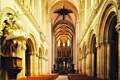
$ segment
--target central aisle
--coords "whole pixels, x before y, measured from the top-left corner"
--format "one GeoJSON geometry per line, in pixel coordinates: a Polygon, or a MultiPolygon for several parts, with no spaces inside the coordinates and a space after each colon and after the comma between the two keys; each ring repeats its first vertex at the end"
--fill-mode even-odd
{"type": "Polygon", "coordinates": [[[68,80],[68,79],[67,75],[59,75],[59,77],[55,80],[68,80]]]}

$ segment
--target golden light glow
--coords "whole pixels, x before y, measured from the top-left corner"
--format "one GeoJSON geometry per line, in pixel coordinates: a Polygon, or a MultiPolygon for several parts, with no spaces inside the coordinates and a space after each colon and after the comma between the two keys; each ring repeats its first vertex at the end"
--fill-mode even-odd
{"type": "Polygon", "coordinates": [[[68,46],[70,46],[70,40],[68,38],[67,45],[68,46]]]}
{"type": "Polygon", "coordinates": [[[63,42],[63,47],[65,47],[65,42],[63,42]]]}
{"type": "Polygon", "coordinates": [[[60,39],[58,42],[58,46],[60,46],[60,39]]]}

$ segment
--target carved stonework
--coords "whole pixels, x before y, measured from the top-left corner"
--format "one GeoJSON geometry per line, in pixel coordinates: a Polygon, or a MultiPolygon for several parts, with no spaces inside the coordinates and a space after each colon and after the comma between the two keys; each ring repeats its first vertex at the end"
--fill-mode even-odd
{"type": "Polygon", "coordinates": [[[2,25],[3,27],[1,34],[2,34],[0,39],[1,45],[1,50],[4,55],[6,55],[11,56],[13,48],[12,50],[12,48],[14,44],[12,40],[8,40],[7,42],[6,37],[9,35],[11,35],[9,34],[13,31],[12,26],[14,24],[13,17],[11,14],[8,14],[8,16],[7,20],[4,21],[2,25]]]}
{"type": "Polygon", "coordinates": [[[119,34],[120,32],[120,23],[118,23],[115,28],[116,28],[116,30],[119,34]]]}
{"type": "Polygon", "coordinates": [[[118,0],[118,9],[120,9],[120,0],[118,0]]]}
{"type": "Polygon", "coordinates": [[[17,53],[18,44],[18,40],[15,40],[19,38],[20,40],[21,38],[24,39],[26,38],[26,34],[18,27],[20,26],[17,26],[15,19],[15,17],[11,14],[9,13],[7,18],[6,19],[3,23],[2,26],[3,28],[0,33],[0,41],[2,54],[5,56],[11,56],[14,54],[12,53],[17,53]]]}

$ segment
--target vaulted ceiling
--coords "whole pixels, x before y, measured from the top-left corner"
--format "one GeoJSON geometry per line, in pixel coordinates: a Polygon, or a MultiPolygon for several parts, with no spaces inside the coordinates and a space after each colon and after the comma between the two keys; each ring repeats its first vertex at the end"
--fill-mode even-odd
{"type": "Polygon", "coordinates": [[[51,18],[52,30],[54,37],[57,43],[59,41],[62,43],[67,43],[68,39],[72,45],[73,39],[74,34],[75,36],[75,29],[77,18],[77,10],[75,6],[70,1],[64,0],[60,0],[62,1],[59,1],[55,3],[54,4],[51,9],[52,9],[51,12],[51,16],[50,14],[51,18]]]}

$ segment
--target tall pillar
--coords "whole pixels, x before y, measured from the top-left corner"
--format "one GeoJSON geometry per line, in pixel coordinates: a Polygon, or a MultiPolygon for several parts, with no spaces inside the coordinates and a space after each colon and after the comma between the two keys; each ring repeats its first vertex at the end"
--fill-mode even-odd
{"type": "Polygon", "coordinates": [[[35,61],[34,63],[35,58],[35,54],[33,52],[32,57],[32,62],[31,60],[32,66],[31,65],[32,71],[32,75],[35,75],[35,64],[34,66],[35,61]]]}
{"type": "Polygon", "coordinates": [[[89,63],[90,68],[89,73],[91,77],[92,75],[92,62],[93,64],[92,59],[92,52],[90,50],[89,56],[90,54],[89,63]]]}
{"type": "Polygon", "coordinates": [[[111,45],[111,43],[106,42],[108,43],[106,43],[107,50],[106,54],[107,53],[105,57],[106,58],[106,62],[105,65],[106,63],[105,74],[105,79],[109,79],[110,77],[109,78],[110,68],[110,55],[111,51],[110,53],[111,45]]]}
{"type": "Polygon", "coordinates": [[[37,52],[36,51],[35,60],[35,66],[36,64],[35,69],[35,75],[38,75],[38,63],[39,57],[37,52]]]}
{"type": "Polygon", "coordinates": [[[89,57],[87,53],[86,56],[86,64],[85,62],[86,66],[85,72],[86,70],[86,75],[88,75],[88,69],[89,69],[88,65],[88,61],[89,57]]]}
{"type": "Polygon", "coordinates": [[[43,57],[39,56],[39,74],[42,74],[42,58],[43,57]]]}
{"type": "Polygon", "coordinates": [[[36,52],[32,52],[32,62],[31,60],[32,66],[31,65],[32,69],[33,74],[32,72],[33,75],[37,75],[38,74],[37,70],[38,72],[38,57],[36,55],[37,53],[36,52]]]}
{"type": "Polygon", "coordinates": [[[110,43],[107,42],[109,41],[104,41],[106,42],[101,42],[100,47],[101,48],[99,54],[100,52],[99,56],[99,60],[100,64],[98,65],[100,65],[99,67],[100,71],[99,69],[100,73],[99,71],[100,76],[98,77],[105,79],[109,78],[110,62],[110,43]]]}
{"type": "Polygon", "coordinates": [[[96,47],[97,49],[97,76],[99,79],[100,75],[100,47],[97,43],[96,47]]]}
{"type": "Polygon", "coordinates": [[[93,52],[91,53],[92,59],[92,71],[91,69],[92,73],[91,75],[94,76],[94,53],[93,52]]]}
{"type": "Polygon", "coordinates": [[[42,55],[40,58],[40,74],[42,74],[42,55]]]}
{"type": "Polygon", "coordinates": [[[84,64],[84,70],[85,72],[84,72],[86,76],[86,54],[85,53],[84,64]]]}
{"type": "Polygon", "coordinates": [[[30,64],[31,70],[31,75],[34,75],[34,63],[33,65],[34,61],[34,54],[35,53],[31,52],[30,60],[32,60],[30,62],[31,66],[30,64]]]}
{"type": "Polygon", "coordinates": [[[100,73],[99,77],[102,78],[104,78],[104,48],[105,50],[104,46],[104,42],[101,42],[100,45],[100,73]]]}
{"type": "MultiPolygon", "coordinates": [[[[117,23],[119,24],[115,27],[117,32],[118,32],[118,80],[120,80],[120,23],[117,23]]],[[[119,12],[120,12],[120,11],[119,10],[119,12]]]]}
{"type": "Polygon", "coordinates": [[[84,74],[84,58],[82,56],[82,74],[84,74]]]}
{"type": "Polygon", "coordinates": [[[91,59],[91,55],[88,51],[86,59],[86,74],[90,76],[91,76],[90,69],[91,69],[90,65],[91,67],[91,61],[90,57],[91,59]]]}

